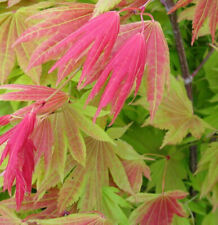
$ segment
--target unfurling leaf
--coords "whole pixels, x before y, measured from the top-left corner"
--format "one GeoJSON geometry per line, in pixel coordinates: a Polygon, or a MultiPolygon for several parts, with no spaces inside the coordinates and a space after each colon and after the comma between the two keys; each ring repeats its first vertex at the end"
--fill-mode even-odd
{"type": "Polygon", "coordinates": [[[178,200],[186,197],[187,193],[179,191],[171,191],[173,192],[168,192],[160,194],[139,194],[130,198],[131,201],[142,202],[144,203],[135,210],[133,211],[131,216],[130,219],[130,223],[133,225],[170,225],[175,214],[181,217],[185,217],[186,215],[180,203],[178,203],[178,200]]]}

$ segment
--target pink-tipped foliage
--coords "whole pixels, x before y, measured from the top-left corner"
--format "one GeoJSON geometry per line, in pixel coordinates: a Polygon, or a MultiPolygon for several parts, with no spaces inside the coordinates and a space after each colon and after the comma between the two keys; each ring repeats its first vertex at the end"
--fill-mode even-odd
{"type": "Polygon", "coordinates": [[[67,6],[57,7],[41,11],[41,12],[35,15],[30,17],[29,20],[43,19],[42,21],[31,27],[24,32],[14,44],[14,46],[23,42],[31,41],[35,39],[46,37],[46,40],[39,45],[34,51],[31,57],[28,69],[41,64],[47,61],[58,57],[72,45],[72,43],[68,43],[60,48],[56,48],[56,46],[59,42],[82,26],[84,24],[91,18],[94,7],[93,4],[70,3],[66,3],[67,6]]]}
{"type": "Polygon", "coordinates": [[[137,33],[127,40],[114,57],[110,61],[100,76],[100,77],[91,92],[88,98],[88,102],[93,99],[100,90],[104,85],[107,79],[112,71],[111,77],[103,94],[101,100],[94,118],[94,122],[102,109],[111,102],[112,108],[113,119],[111,123],[112,124],[120,111],[134,84],[136,81],[136,85],[135,96],[137,92],[140,85],[144,70],[146,54],[145,41],[144,37],[142,33],[137,33]]]}
{"type": "Polygon", "coordinates": [[[146,63],[147,67],[147,99],[149,103],[150,118],[153,119],[158,107],[160,104],[163,96],[165,84],[169,84],[169,75],[170,71],[169,64],[169,50],[163,32],[159,23],[157,22],[151,22],[150,25],[146,27],[144,32],[146,41],[147,51],[146,63]]]}
{"type": "MultiPolygon", "coordinates": [[[[9,85],[4,85],[0,86],[0,89],[15,90],[20,90],[17,92],[10,92],[0,95],[0,100],[7,101],[34,101],[36,102],[32,104],[20,109],[14,113],[13,114],[13,115],[18,116],[23,116],[27,113],[31,111],[34,107],[41,106],[36,113],[41,115],[51,113],[60,107],[67,101],[68,97],[65,92],[59,91],[51,98],[47,101],[46,100],[47,98],[53,94],[56,90],[56,89],[51,88],[43,86],[35,85],[25,85],[11,84],[7,84],[9,85]]],[[[2,120],[3,122],[9,119],[13,119],[13,117],[9,116],[3,116],[5,117],[0,117],[0,121],[2,120]]]]}
{"type": "MultiPolygon", "coordinates": [[[[193,23],[192,28],[193,28],[192,37],[192,46],[194,42],[198,35],[198,33],[204,22],[207,17],[209,17],[209,21],[210,31],[212,38],[212,42],[216,41],[215,40],[215,34],[218,22],[218,1],[216,0],[199,0],[197,3],[194,15],[193,23]]],[[[169,12],[170,13],[174,12],[176,10],[181,7],[184,7],[190,3],[194,1],[192,0],[179,0],[174,7],[171,8],[169,12]]]]}
{"type": "Polygon", "coordinates": [[[104,63],[109,57],[111,52],[119,31],[119,15],[116,11],[107,12],[92,19],[84,25],[79,29],[64,39],[58,44],[56,45],[55,49],[59,49],[65,46],[69,43],[73,43],[73,45],[63,57],[53,66],[49,72],[52,72],[54,69],[59,68],[58,78],[58,82],[70,73],[68,68],[70,65],[71,69],[70,70],[75,70],[75,64],[77,68],[80,64],[81,66],[85,59],[85,62],[83,66],[83,71],[79,82],[79,86],[81,86],[83,81],[84,81],[92,75],[94,71],[95,65],[101,59],[104,63]]]}
{"type": "Polygon", "coordinates": [[[142,179],[143,175],[148,179],[150,179],[150,170],[148,166],[147,166],[143,160],[123,160],[122,163],[126,172],[128,179],[133,190],[136,193],[140,192],[140,191],[142,184],[143,180],[142,179]]]}
{"type": "Polygon", "coordinates": [[[48,169],[49,163],[51,159],[52,155],[52,148],[54,139],[53,134],[53,132],[50,120],[47,118],[39,122],[35,128],[33,133],[32,134],[31,139],[32,139],[34,144],[36,147],[37,151],[35,157],[35,161],[36,165],[42,155],[44,156],[45,165],[45,169],[48,169]]]}
{"type": "Polygon", "coordinates": [[[16,200],[17,208],[19,208],[24,197],[25,192],[31,193],[32,175],[34,168],[34,155],[35,147],[30,137],[30,136],[33,131],[36,121],[36,112],[32,111],[26,115],[22,121],[4,135],[0,136],[0,142],[1,144],[7,141],[7,143],[0,160],[1,165],[3,161],[9,155],[8,163],[6,168],[4,172],[4,190],[8,189],[9,193],[11,193],[11,189],[14,182],[16,179],[16,200]]]}
{"type": "Polygon", "coordinates": [[[140,224],[141,225],[170,225],[175,214],[181,217],[185,217],[186,214],[183,209],[181,204],[177,202],[177,200],[182,199],[186,197],[187,193],[180,191],[172,191],[174,192],[169,192],[161,194],[156,197],[152,197],[152,194],[150,194],[150,200],[148,195],[147,199],[145,196],[145,203],[138,207],[133,213],[130,219],[132,223],[130,224],[136,225],[140,224]]]}

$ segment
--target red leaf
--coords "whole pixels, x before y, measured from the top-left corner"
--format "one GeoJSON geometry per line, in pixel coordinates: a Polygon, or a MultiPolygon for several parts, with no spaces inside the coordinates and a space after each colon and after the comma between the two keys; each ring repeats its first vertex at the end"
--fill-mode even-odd
{"type": "MultiPolygon", "coordinates": [[[[186,214],[183,210],[182,206],[177,201],[178,199],[182,199],[186,197],[187,193],[179,191],[171,191],[173,192],[169,192],[157,195],[158,194],[146,194],[139,196],[142,198],[139,200],[144,200],[144,203],[140,206],[134,211],[133,212],[130,218],[131,224],[136,225],[140,224],[141,225],[170,225],[172,221],[174,214],[175,214],[181,217],[185,217],[187,215],[186,214]]],[[[136,198],[137,200],[137,196],[133,197],[131,199],[136,198]]]]}

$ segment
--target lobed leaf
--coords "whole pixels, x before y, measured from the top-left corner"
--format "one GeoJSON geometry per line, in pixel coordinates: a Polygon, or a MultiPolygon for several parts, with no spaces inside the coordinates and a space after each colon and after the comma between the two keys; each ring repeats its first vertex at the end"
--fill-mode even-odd
{"type": "Polygon", "coordinates": [[[195,138],[200,138],[206,128],[211,128],[210,126],[197,116],[193,114],[193,110],[191,102],[188,98],[183,84],[179,81],[172,77],[171,78],[171,84],[172,82],[171,88],[165,96],[153,121],[149,121],[149,118],[144,125],[149,125],[149,124],[161,129],[167,129],[168,131],[165,136],[161,148],[168,144],[172,144],[173,145],[181,142],[184,137],[190,132],[195,138]]]}
{"type": "Polygon", "coordinates": [[[83,213],[85,214],[80,213],[82,214],[73,214],[66,216],[58,218],[53,219],[41,220],[31,220],[28,222],[36,223],[42,225],[57,225],[61,224],[66,225],[85,225],[83,224],[92,225],[113,225],[102,216],[101,215],[92,213],[88,214],[83,213]]]}
{"type": "Polygon", "coordinates": [[[130,223],[134,225],[140,224],[141,225],[170,225],[175,214],[181,217],[185,217],[187,215],[186,214],[183,209],[181,204],[178,203],[177,199],[182,199],[186,197],[187,193],[179,191],[175,191],[171,192],[163,193],[157,196],[157,195],[152,194],[145,194],[145,198],[144,203],[135,210],[132,213],[130,219],[130,223]],[[152,197],[149,199],[149,195],[152,197]]]}

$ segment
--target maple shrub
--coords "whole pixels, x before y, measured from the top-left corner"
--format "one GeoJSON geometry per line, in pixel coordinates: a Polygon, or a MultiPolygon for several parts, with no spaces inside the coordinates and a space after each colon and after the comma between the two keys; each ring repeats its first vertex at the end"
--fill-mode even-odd
{"type": "Polygon", "coordinates": [[[218,144],[217,140],[218,118],[218,41],[218,0],[147,0],[0,0],[0,225],[50,224],[85,225],[216,225],[218,220],[218,144]]]}

